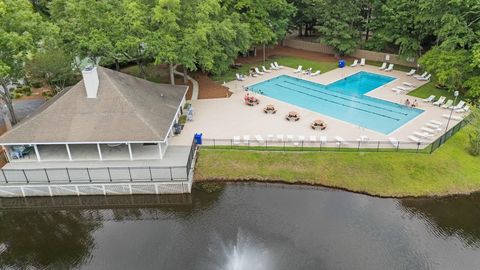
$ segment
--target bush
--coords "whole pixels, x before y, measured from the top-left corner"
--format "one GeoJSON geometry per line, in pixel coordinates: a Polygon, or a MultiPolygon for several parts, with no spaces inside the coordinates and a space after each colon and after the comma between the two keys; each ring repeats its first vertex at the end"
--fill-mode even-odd
{"type": "Polygon", "coordinates": [[[31,86],[34,88],[39,88],[43,87],[43,83],[40,81],[35,81],[31,83],[31,86]]]}
{"type": "Polygon", "coordinates": [[[24,87],[18,88],[15,90],[17,93],[21,93],[23,95],[30,96],[32,93],[31,87],[27,86],[22,86],[24,87]]]}
{"type": "Polygon", "coordinates": [[[179,118],[179,124],[181,125],[185,125],[187,118],[187,116],[185,115],[181,115],[179,118]]]}
{"type": "Polygon", "coordinates": [[[474,109],[469,117],[470,119],[470,123],[468,127],[468,131],[469,145],[468,150],[471,155],[475,156],[479,156],[480,154],[480,111],[479,109],[474,109]]]}
{"type": "Polygon", "coordinates": [[[190,108],[191,104],[187,102],[186,104],[185,102],[183,109],[188,110],[190,108]]]}
{"type": "Polygon", "coordinates": [[[48,100],[54,96],[55,94],[55,92],[51,90],[46,91],[42,92],[42,96],[47,100],[48,100]]]}

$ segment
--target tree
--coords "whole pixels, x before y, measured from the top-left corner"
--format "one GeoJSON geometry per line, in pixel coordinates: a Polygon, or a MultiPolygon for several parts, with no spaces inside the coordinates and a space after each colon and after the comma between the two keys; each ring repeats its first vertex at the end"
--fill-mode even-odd
{"type": "Polygon", "coordinates": [[[3,89],[0,89],[0,97],[5,103],[9,111],[10,119],[14,125],[17,121],[9,91],[8,85],[16,82],[24,76],[24,64],[30,54],[34,53],[38,45],[44,43],[58,32],[58,28],[49,23],[45,22],[39,14],[34,12],[31,3],[27,0],[0,0],[0,85],[3,89]]]}
{"type": "Polygon", "coordinates": [[[469,116],[469,126],[468,124],[467,129],[469,140],[469,153],[474,156],[476,156],[480,155],[480,110],[478,109],[474,109],[469,116]]]}
{"type": "Polygon", "coordinates": [[[360,39],[360,30],[362,27],[362,16],[360,16],[363,5],[362,1],[350,0],[341,1],[329,0],[318,1],[316,8],[319,24],[316,28],[321,35],[319,40],[332,47],[341,55],[353,53],[357,46],[360,39]]]}
{"type": "Polygon", "coordinates": [[[31,59],[27,61],[25,68],[27,77],[30,79],[47,83],[54,92],[57,93],[65,88],[65,86],[75,83],[75,73],[73,65],[72,67],[73,57],[67,54],[62,48],[47,48],[36,53],[31,59]]]}
{"type": "Polygon", "coordinates": [[[296,8],[296,12],[292,19],[292,28],[297,29],[300,36],[307,36],[311,35],[313,30],[317,23],[317,19],[316,8],[315,6],[317,1],[315,0],[290,0],[289,2],[296,8]]]}

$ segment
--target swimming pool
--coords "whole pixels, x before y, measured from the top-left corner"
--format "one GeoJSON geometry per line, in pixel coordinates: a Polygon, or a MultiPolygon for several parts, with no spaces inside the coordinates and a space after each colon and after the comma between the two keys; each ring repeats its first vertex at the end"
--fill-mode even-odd
{"type": "Polygon", "coordinates": [[[395,79],[396,78],[362,71],[328,85],[324,85],[285,75],[282,75],[266,81],[250,86],[249,89],[267,96],[341,120],[385,134],[389,134],[423,112],[422,110],[367,96],[365,94],[395,79]]]}

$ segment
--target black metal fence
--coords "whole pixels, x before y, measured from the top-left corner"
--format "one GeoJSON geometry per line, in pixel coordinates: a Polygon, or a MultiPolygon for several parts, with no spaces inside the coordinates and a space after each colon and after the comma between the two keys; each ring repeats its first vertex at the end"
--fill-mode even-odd
{"type": "Polygon", "coordinates": [[[340,142],[331,140],[323,141],[297,140],[256,140],[255,138],[248,140],[242,138],[238,139],[209,139],[207,138],[202,140],[202,147],[206,148],[221,149],[272,151],[324,151],[347,152],[399,152],[431,154],[442,145],[451,137],[467,124],[467,120],[463,120],[457,124],[447,132],[434,141],[424,139],[419,142],[407,141],[378,141],[366,140],[344,141],[340,142]]]}

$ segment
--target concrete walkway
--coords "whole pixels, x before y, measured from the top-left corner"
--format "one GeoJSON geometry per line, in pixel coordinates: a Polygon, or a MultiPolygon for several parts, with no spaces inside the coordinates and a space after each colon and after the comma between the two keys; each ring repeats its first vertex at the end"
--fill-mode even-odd
{"type": "MultiPolygon", "coordinates": [[[[192,100],[197,100],[198,98],[199,89],[199,85],[197,81],[188,75],[187,74],[187,79],[191,81],[193,86],[192,93],[191,101],[192,100]]],[[[176,70],[174,70],[174,72],[175,74],[183,76],[184,75],[183,73],[176,70]]]]}

